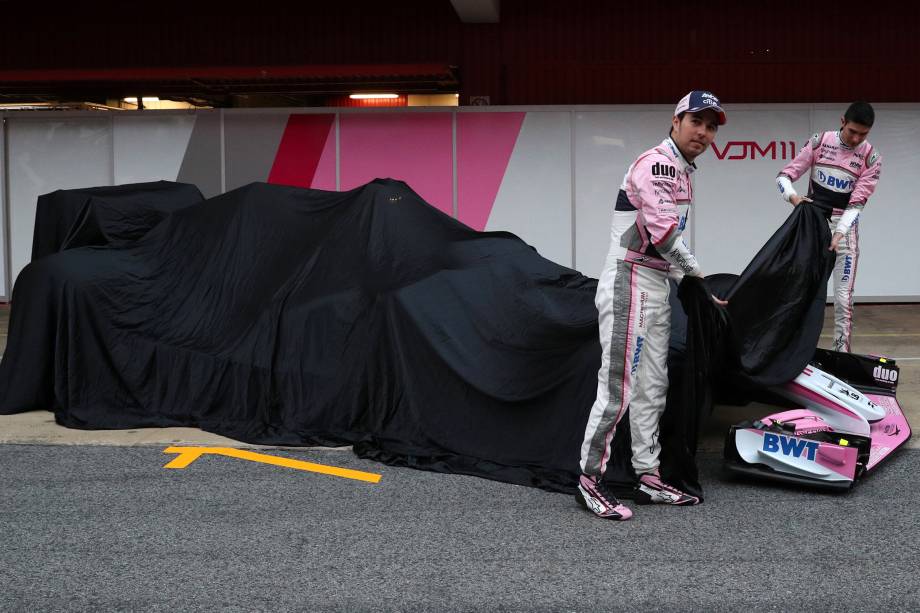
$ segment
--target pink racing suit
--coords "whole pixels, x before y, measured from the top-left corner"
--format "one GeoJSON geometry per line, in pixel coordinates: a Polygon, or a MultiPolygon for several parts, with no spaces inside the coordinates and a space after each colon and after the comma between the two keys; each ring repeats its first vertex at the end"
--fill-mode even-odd
{"type": "Polygon", "coordinates": [[[679,278],[686,274],[701,276],[697,262],[686,246],[681,235],[692,198],[691,172],[696,168],[685,160],[671,139],[667,138],[662,143],[640,155],[627,171],[619,192],[613,216],[610,247],[598,285],[595,302],[598,309],[602,362],[599,370],[596,398],[590,413],[581,450],[580,466],[584,474],[600,478],[605,471],[616,426],[628,407],[632,441],[632,462],[637,474],[654,472],[659,465],[658,423],[665,407],[668,385],[667,359],[670,336],[669,276],[679,278]]]}
{"type": "Polygon", "coordinates": [[[815,134],[792,161],[782,169],[777,178],[778,189],[787,201],[796,194],[790,183],[810,171],[808,195],[828,213],[831,233],[841,233],[843,237],[838,246],[833,276],[835,313],[834,350],[850,352],[854,287],[859,256],[858,235],[858,216],[877,186],[881,169],[881,156],[866,140],[854,149],[841,142],[839,131],[829,131],[822,134],[815,134]]]}

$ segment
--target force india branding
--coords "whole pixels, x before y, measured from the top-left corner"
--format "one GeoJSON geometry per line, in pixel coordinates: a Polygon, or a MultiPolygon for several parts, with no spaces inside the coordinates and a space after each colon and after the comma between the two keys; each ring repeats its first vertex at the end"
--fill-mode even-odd
{"type": "Polygon", "coordinates": [[[764,144],[753,141],[729,141],[720,149],[715,142],[711,144],[714,154],[718,160],[728,160],[781,159],[794,159],[796,152],[794,141],[770,141],[764,144]]]}
{"type": "Polygon", "coordinates": [[[807,460],[814,461],[816,453],[819,447],[819,443],[815,441],[811,441],[795,438],[786,437],[781,435],[770,433],[765,433],[763,439],[763,451],[770,453],[781,453],[786,456],[801,457],[804,452],[807,460]]]}

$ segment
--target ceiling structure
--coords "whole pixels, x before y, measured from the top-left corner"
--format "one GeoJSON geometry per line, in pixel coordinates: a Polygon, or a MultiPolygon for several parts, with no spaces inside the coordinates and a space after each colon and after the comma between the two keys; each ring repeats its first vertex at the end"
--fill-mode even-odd
{"type": "Polygon", "coordinates": [[[847,22],[856,6],[849,0],[832,4],[777,0],[774,13],[796,13],[801,18],[790,21],[764,20],[756,5],[720,0],[707,4],[706,19],[699,20],[699,7],[690,4],[600,2],[596,0],[350,0],[346,3],[306,3],[281,10],[234,12],[231,7],[183,6],[181,13],[152,9],[141,20],[126,11],[94,10],[85,5],[61,6],[47,12],[9,2],[0,39],[0,104],[18,102],[110,105],[127,97],[153,97],[196,106],[232,107],[347,106],[351,92],[397,93],[401,100],[447,98],[454,93],[459,104],[524,105],[672,103],[677,93],[704,87],[732,101],[789,103],[870,100],[874,102],[913,102],[920,98],[920,80],[904,78],[920,68],[920,41],[912,21],[903,17],[893,0],[880,0],[876,9],[860,17],[860,34],[867,44],[838,47],[827,45],[835,33],[830,24],[847,22]],[[830,65],[847,67],[843,72],[826,68],[830,65]]]}
{"type": "Polygon", "coordinates": [[[500,0],[451,0],[451,3],[461,21],[465,23],[498,23],[500,20],[500,0]]]}
{"type": "Polygon", "coordinates": [[[395,4],[387,13],[377,4],[357,1],[348,7],[319,9],[281,19],[252,19],[249,32],[237,15],[220,24],[211,17],[179,26],[152,15],[150,23],[134,25],[84,12],[73,16],[73,26],[53,35],[66,19],[63,15],[32,16],[19,22],[15,34],[21,41],[30,39],[29,31],[48,31],[47,44],[59,47],[60,53],[23,56],[16,54],[16,39],[4,42],[5,61],[0,64],[0,106],[16,103],[39,103],[34,108],[74,108],[74,103],[101,108],[126,98],[156,97],[204,107],[273,106],[335,106],[351,93],[393,92],[402,96],[456,93],[460,91],[459,69],[447,57],[451,53],[417,52],[430,40],[443,50],[445,41],[468,24],[497,24],[500,0],[414,0],[395,4]],[[377,45],[377,37],[389,37],[394,29],[405,43],[377,45]],[[74,31],[85,32],[85,42],[73,38],[74,31]],[[124,44],[134,40],[145,41],[136,48],[124,44]],[[189,38],[197,38],[199,44],[189,46],[189,38]]]}
{"type": "Polygon", "coordinates": [[[192,103],[197,106],[248,106],[274,99],[280,105],[321,104],[331,96],[339,96],[354,92],[399,92],[405,94],[426,94],[456,92],[460,86],[456,69],[446,64],[424,63],[418,64],[314,65],[286,66],[234,67],[213,66],[209,67],[114,69],[47,69],[0,71],[0,103],[18,101],[48,102],[54,100],[81,100],[101,102],[105,100],[154,95],[164,98],[192,103]]]}

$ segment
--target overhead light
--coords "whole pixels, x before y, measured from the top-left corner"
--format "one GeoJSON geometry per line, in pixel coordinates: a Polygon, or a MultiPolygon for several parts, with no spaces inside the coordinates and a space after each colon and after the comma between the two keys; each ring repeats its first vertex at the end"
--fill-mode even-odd
{"type": "Polygon", "coordinates": [[[349,98],[358,100],[377,99],[395,99],[399,97],[399,95],[394,93],[367,93],[359,94],[351,94],[349,98]]]}
{"type": "MultiPolygon", "coordinates": [[[[159,97],[142,97],[142,100],[144,103],[159,102],[159,97]]],[[[137,97],[127,97],[122,99],[125,103],[137,104],[137,97]]]]}

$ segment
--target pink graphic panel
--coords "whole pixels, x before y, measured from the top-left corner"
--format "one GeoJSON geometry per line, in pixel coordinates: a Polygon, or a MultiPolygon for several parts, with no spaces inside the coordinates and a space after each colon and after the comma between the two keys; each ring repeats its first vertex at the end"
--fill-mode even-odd
{"type": "Polygon", "coordinates": [[[340,177],[342,191],[362,185],[376,178],[392,178],[404,181],[426,201],[449,215],[453,210],[452,193],[452,119],[450,113],[431,113],[369,113],[341,114],[340,119],[340,177]]]}
{"type": "Polygon", "coordinates": [[[336,189],[335,148],[335,128],[333,124],[330,130],[323,149],[310,187],[314,189],[328,190],[332,191],[336,189]]]}
{"type": "Polygon", "coordinates": [[[334,119],[334,114],[292,114],[289,118],[278,148],[268,179],[269,183],[281,184],[302,187],[318,187],[317,182],[328,183],[329,149],[332,140],[332,187],[327,189],[334,189],[334,138],[330,138],[334,119]],[[322,166],[324,175],[318,175],[322,166]]]}
{"type": "Polygon", "coordinates": [[[461,221],[480,232],[485,228],[506,170],[526,113],[520,112],[497,113],[459,113],[457,126],[458,140],[457,146],[458,164],[458,216],[461,221]]]}

